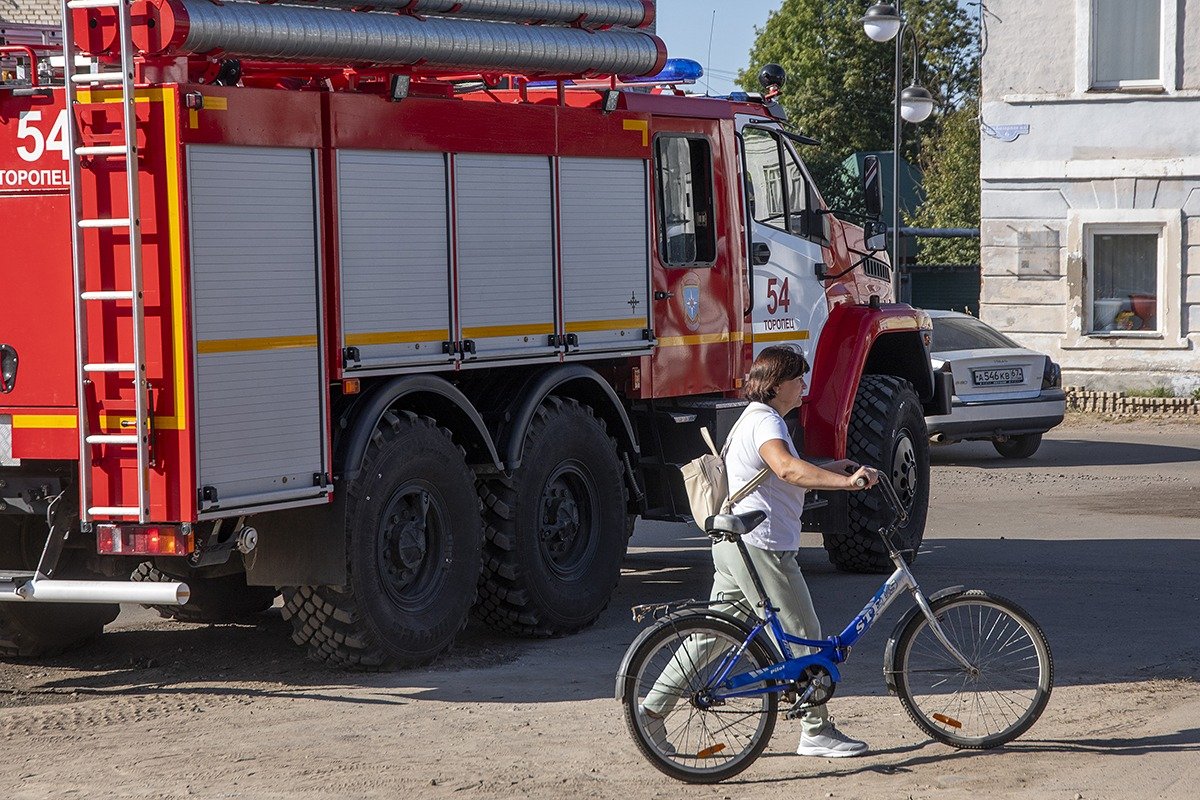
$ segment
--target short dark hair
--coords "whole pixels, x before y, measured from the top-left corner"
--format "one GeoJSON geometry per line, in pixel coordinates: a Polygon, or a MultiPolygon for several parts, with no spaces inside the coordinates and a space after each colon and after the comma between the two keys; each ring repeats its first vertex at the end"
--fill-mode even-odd
{"type": "Polygon", "coordinates": [[[753,402],[768,403],[775,398],[778,388],[783,382],[803,376],[809,372],[809,366],[804,354],[792,346],[772,346],[764,349],[752,364],[744,389],[745,398],[753,402]]]}

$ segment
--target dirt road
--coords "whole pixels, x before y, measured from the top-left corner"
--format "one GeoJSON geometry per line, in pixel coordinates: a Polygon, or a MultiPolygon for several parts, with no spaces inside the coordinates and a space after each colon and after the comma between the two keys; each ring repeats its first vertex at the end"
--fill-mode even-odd
{"type": "MultiPolygon", "coordinates": [[[[426,671],[371,676],[332,672],[303,660],[276,611],[254,625],[211,627],[166,622],[141,609],[127,609],[96,645],[50,663],[0,663],[0,777],[10,798],[106,797],[589,798],[1016,798],[1195,798],[1200,787],[1200,425],[1179,423],[1099,424],[1074,420],[1054,432],[1030,462],[1004,462],[986,445],[967,444],[935,450],[931,519],[917,575],[927,590],[958,583],[985,588],[1017,599],[1043,624],[1054,650],[1057,684],[1049,708],[1031,732],[1008,748],[984,753],[958,752],[927,740],[883,690],[882,646],[901,609],[893,608],[853,655],[831,708],[842,727],[874,745],[871,756],[838,762],[791,756],[799,730],[782,720],[766,756],[734,782],[710,788],[672,783],[644,763],[629,740],[612,691],[617,661],[638,630],[627,610],[634,603],[705,595],[710,574],[706,540],[689,526],[640,523],[617,598],[595,628],[566,640],[517,642],[472,626],[454,652],[426,671]]],[[[829,628],[853,616],[878,583],[876,577],[838,575],[827,563],[816,536],[806,536],[805,567],[818,609],[829,628]]]]}

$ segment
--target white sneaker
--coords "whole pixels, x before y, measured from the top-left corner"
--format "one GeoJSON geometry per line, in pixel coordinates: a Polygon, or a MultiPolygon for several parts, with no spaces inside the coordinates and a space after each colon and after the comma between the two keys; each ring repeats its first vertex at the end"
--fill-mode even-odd
{"type": "Polygon", "coordinates": [[[815,734],[802,734],[797,749],[797,754],[804,756],[812,756],[830,758],[838,758],[859,756],[869,752],[869,747],[865,742],[854,739],[839,731],[832,722],[828,722],[815,734]]]}
{"type": "Polygon", "coordinates": [[[668,739],[664,717],[646,710],[643,706],[639,706],[638,714],[641,726],[653,744],[661,754],[668,756],[674,756],[677,752],[675,747],[668,739]]]}

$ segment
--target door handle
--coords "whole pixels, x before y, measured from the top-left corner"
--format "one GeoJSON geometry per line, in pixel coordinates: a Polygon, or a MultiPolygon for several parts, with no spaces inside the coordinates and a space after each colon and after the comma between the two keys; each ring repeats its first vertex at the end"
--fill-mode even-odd
{"type": "Polygon", "coordinates": [[[769,245],[764,242],[756,242],[752,244],[751,258],[753,266],[763,266],[769,264],[771,257],[771,251],[769,245]]]}
{"type": "Polygon", "coordinates": [[[653,296],[656,301],[663,301],[668,300],[674,297],[674,293],[669,291],[656,290],[653,296]]]}

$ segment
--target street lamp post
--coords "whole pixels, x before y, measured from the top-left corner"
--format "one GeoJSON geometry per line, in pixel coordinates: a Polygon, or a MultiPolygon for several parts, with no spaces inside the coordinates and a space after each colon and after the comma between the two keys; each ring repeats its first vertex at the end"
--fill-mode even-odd
{"type": "Polygon", "coordinates": [[[877,3],[870,6],[861,21],[866,35],[874,41],[883,43],[895,39],[893,154],[892,197],[892,285],[894,301],[900,301],[900,146],[903,120],[915,124],[922,122],[931,115],[934,105],[933,98],[926,89],[918,85],[918,57],[917,42],[913,39],[913,83],[903,89],[903,49],[904,35],[910,29],[901,12],[899,0],[893,3],[877,3]]]}

